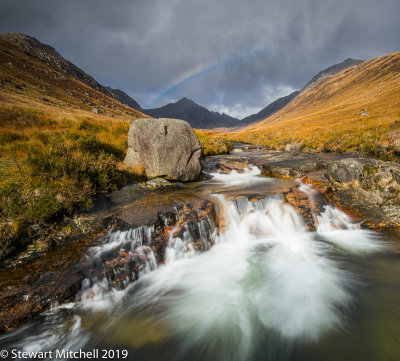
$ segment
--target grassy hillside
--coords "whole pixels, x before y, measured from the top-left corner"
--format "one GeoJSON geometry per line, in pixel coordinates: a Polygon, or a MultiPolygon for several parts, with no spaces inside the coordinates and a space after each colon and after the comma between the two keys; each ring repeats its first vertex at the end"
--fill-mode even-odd
{"type": "Polygon", "coordinates": [[[135,176],[122,165],[127,146],[126,141],[131,119],[144,117],[145,115],[90,87],[77,79],[55,69],[30,54],[0,38],[0,251],[9,248],[13,239],[30,236],[34,231],[29,225],[52,221],[74,211],[78,208],[90,205],[93,194],[115,190],[129,177],[135,176]]]}
{"type": "Polygon", "coordinates": [[[342,151],[355,150],[374,154],[384,157],[396,157],[392,142],[400,137],[400,53],[393,53],[372,59],[361,64],[347,69],[335,75],[321,79],[309,87],[284,108],[267,119],[229,135],[230,139],[281,148],[286,144],[299,142],[306,148],[329,151],[342,151]]]}

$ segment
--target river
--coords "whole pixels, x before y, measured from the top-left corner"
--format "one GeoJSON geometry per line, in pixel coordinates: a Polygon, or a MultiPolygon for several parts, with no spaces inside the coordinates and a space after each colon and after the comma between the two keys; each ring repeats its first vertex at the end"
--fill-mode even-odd
{"type": "MultiPolygon", "coordinates": [[[[182,237],[174,237],[174,228],[170,229],[164,262],[158,262],[144,240],[150,231],[144,227],[122,232],[115,230],[105,237],[103,244],[90,250],[86,255],[98,267],[103,253],[115,247],[147,256],[146,263],[141,267],[139,281],[127,283],[124,289],[112,289],[107,279],[86,278],[83,282],[79,301],[54,307],[35,320],[0,337],[0,348],[8,351],[35,352],[53,351],[51,359],[55,359],[55,352],[62,350],[89,352],[94,349],[99,349],[99,360],[102,356],[139,361],[162,360],[259,360],[279,361],[300,360],[315,361],[358,360],[363,361],[398,360],[400,353],[400,259],[398,235],[392,232],[375,232],[365,229],[340,210],[327,203],[313,213],[315,229],[308,229],[295,208],[285,202],[282,193],[295,185],[295,180],[264,178],[257,167],[251,165],[242,173],[235,171],[225,174],[213,173],[210,180],[189,185],[184,191],[209,198],[217,205],[219,221],[218,228],[210,219],[198,225],[200,234],[207,243],[211,238],[214,245],[202,254],[194,249],[189,229],[182,237]]],[[[310,185],[301,184],[300,189],[311,201],[318,196],[310,185]]],[[[56,359],[72,359],[65,353],[59,354],[56,359]]]]}

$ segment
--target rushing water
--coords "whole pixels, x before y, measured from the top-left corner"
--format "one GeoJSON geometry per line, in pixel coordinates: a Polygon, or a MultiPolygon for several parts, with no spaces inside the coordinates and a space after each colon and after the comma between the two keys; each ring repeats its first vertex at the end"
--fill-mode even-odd
{"type": "MultiPolygon", "coordinates": [[[[138,281],[125,280],[124,289],[110,289],[109,278],[86,278],[82,284],[81,302],[55,307],[36,321],[2,337],[0,344],[2,348],[26,351],[113,349],[127,351],[129,360],[361,360],[399,360],[400,353],[400,257],[393,243],[388,241],[388,236],[363,229],[337,208],[327,204],[318,214],[313,214],[316,231],[307,230],[296,210],[284,202],[282,194],[251,201],[246,196],[232,201],[216,190],[234,186],[238,192],[264,186],[265,193],[279,181],[261,177],[258,168],[253,167],[244,173],[213,174],[214,195],[226,224],[223,232],[206,220],[198,224],[201,238],[214,240],[215,245],[208,251],[198,255],[192,245],[189,231],[182,238],[174,237],[175,230],[171,229],[164,264],[158,265],[152,252],[145,244],[152,235],[152,229],[143,227],[125,232],[112,232],[101,246],[90,250],[86,256],[95,266],[103,263],[103,254],[121,249],[137,254],[143,260],[138,281]]],[[[300,189],[313,201],[315,194],[311,186],[301,184],[300,189]]]]}

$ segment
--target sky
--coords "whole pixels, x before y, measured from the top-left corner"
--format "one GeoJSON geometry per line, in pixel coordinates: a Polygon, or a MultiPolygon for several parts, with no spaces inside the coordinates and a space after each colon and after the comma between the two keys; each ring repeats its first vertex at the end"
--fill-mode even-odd
{"type": "Polygon", "coordinates": [[[52,46],[64,57],[91,75],[101,84],[124,90],[145,108],[153,108],[187,97],[208,108],[240,118],[258,111],[274,100],[301,88],[318,72],[349,57],[363,60],[400,50],[400,0],[163,0],[0,0],[0,32],[22,32],[52,46]]]}

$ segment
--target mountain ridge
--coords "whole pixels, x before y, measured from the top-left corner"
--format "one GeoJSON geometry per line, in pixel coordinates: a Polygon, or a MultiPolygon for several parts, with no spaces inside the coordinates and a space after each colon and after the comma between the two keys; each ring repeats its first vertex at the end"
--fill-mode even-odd
{"type": "Polygon", "coordinates": [[[115,98],[115,95],[104,86],[99,83],[91,76],[71,62],[62,57],[54,48],[49,45],[42,43],[35,38],[28,35],[16,32],[8,33],[0,34],[0,38],[11,43],[24,51],[29,55],[30,54],[40,59],[40,60],[65,74],[71,76],[108,96],[115,98]]]}
{"type": "Polygon", "coordinates": [[[143,110],[139,103],[134,99],[131,97],[126,93],[120,89],[112,88],[108,86],[107,85],[107,89],[112,93],[123,103],[127,105],[136,110],[141,111],[143,110]]]}

